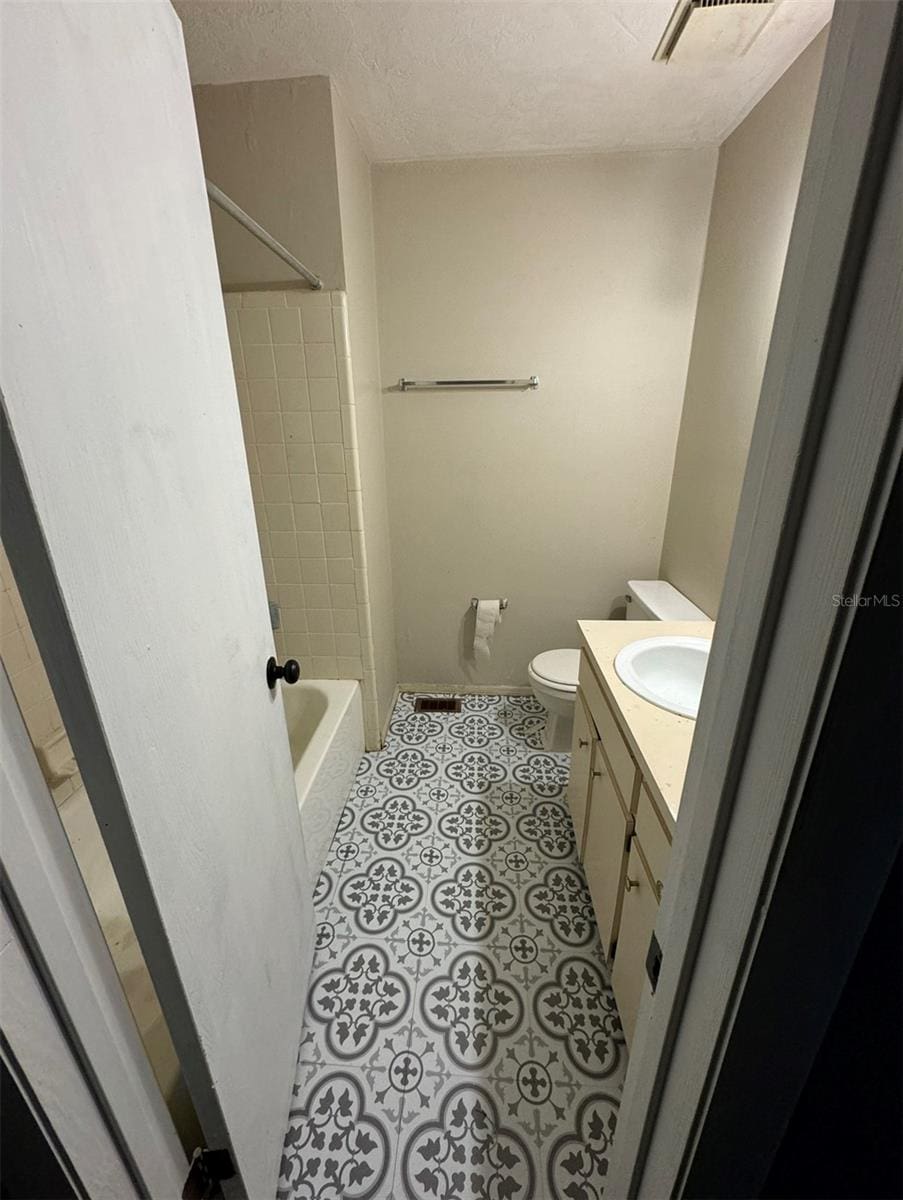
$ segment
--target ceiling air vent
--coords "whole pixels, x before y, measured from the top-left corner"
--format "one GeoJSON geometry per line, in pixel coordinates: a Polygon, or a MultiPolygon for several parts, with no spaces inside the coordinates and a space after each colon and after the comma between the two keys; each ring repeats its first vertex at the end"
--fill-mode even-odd
{"type": "Polygon", "coordinates": [[[684,63],[723,61],[739,57],[746,53],[767,23],[775,9],[775,0],[678,0],[664,33],[653,56],[654,61],[684,63]]]}

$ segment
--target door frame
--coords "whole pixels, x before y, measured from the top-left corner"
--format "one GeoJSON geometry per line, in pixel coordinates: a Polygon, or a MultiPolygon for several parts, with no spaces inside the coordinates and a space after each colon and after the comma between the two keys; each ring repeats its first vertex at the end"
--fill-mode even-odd
{"type": "MultiPolygon", "coordinates": [[[[656,995],[647,987],[642,1003],[605,1190],[614,1198],[680,1196],[766,917],[793,920],[768,908],[856,610],[833,600],[860,591],[901,454],[899,327],[903,326],[898,257],[901,142],[899,47],[900,5],[894,0],[866,4],[839,0],[834,13],[715,634],[687,773],[669,880],[655,930],[664,955],[656,995]]],[[[794,1010],[794,1030],[815,1018],[794,1010]]]]}
{"type": "Polygon", "coordinates": [[[51,1143],[62,1147],[86,1194],[164,1198],[180,1196],[188,1170],[186,1157],[156,1082],[80,872],[37,760],[5,670],[0,669],[0,813],[3,835],[0,847],[0,875],[5,933],[2,949],[2,1032],[22,1076],[52,1129],[51,1143]]]}

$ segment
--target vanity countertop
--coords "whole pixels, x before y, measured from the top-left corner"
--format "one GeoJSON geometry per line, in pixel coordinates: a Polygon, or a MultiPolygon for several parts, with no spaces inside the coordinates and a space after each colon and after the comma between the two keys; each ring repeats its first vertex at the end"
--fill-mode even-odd
{"type": "Polygon", "coordinates": [[[674,621],[583,620],[578,622],[583,646],[601,686],[617,717],[662,818],[673,833],[679,807],[695,725],[695,721],[669,712],[640,697],[621,681],[615,670],[614,659],[623,647],[638,639],[673,635],[712,638],[714,621],[674,621]]]}

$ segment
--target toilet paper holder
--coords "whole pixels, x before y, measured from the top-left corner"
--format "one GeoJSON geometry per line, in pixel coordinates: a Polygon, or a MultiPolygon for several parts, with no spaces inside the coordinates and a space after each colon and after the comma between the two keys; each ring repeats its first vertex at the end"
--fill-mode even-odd
{"type": "MultiPolygon", "coordinates": [[[[508,598],[499,598],[499,607],[501,611],[507,609],[509,603],[508,598]]],[[[473,610],[477,608],[479,601],[479,597],[471,597],[470,606],[473,610]]]]}

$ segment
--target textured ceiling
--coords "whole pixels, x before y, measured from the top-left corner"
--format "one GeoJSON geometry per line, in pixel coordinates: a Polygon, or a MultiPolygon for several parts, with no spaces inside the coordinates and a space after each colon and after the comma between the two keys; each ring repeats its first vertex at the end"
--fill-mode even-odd
{"type": "Polygon", "coordinates": [[[681,148],[720,144],[829,20],[833,0],[777,0],[774,15],[744,58],[702,66],[652,63],[651,58],[675,0],[275,0],[174,0],[183,24],[192,78],[195,83],[218,83],[319,74],[331,76],[373,161],[573,151],[681,148]]]}

